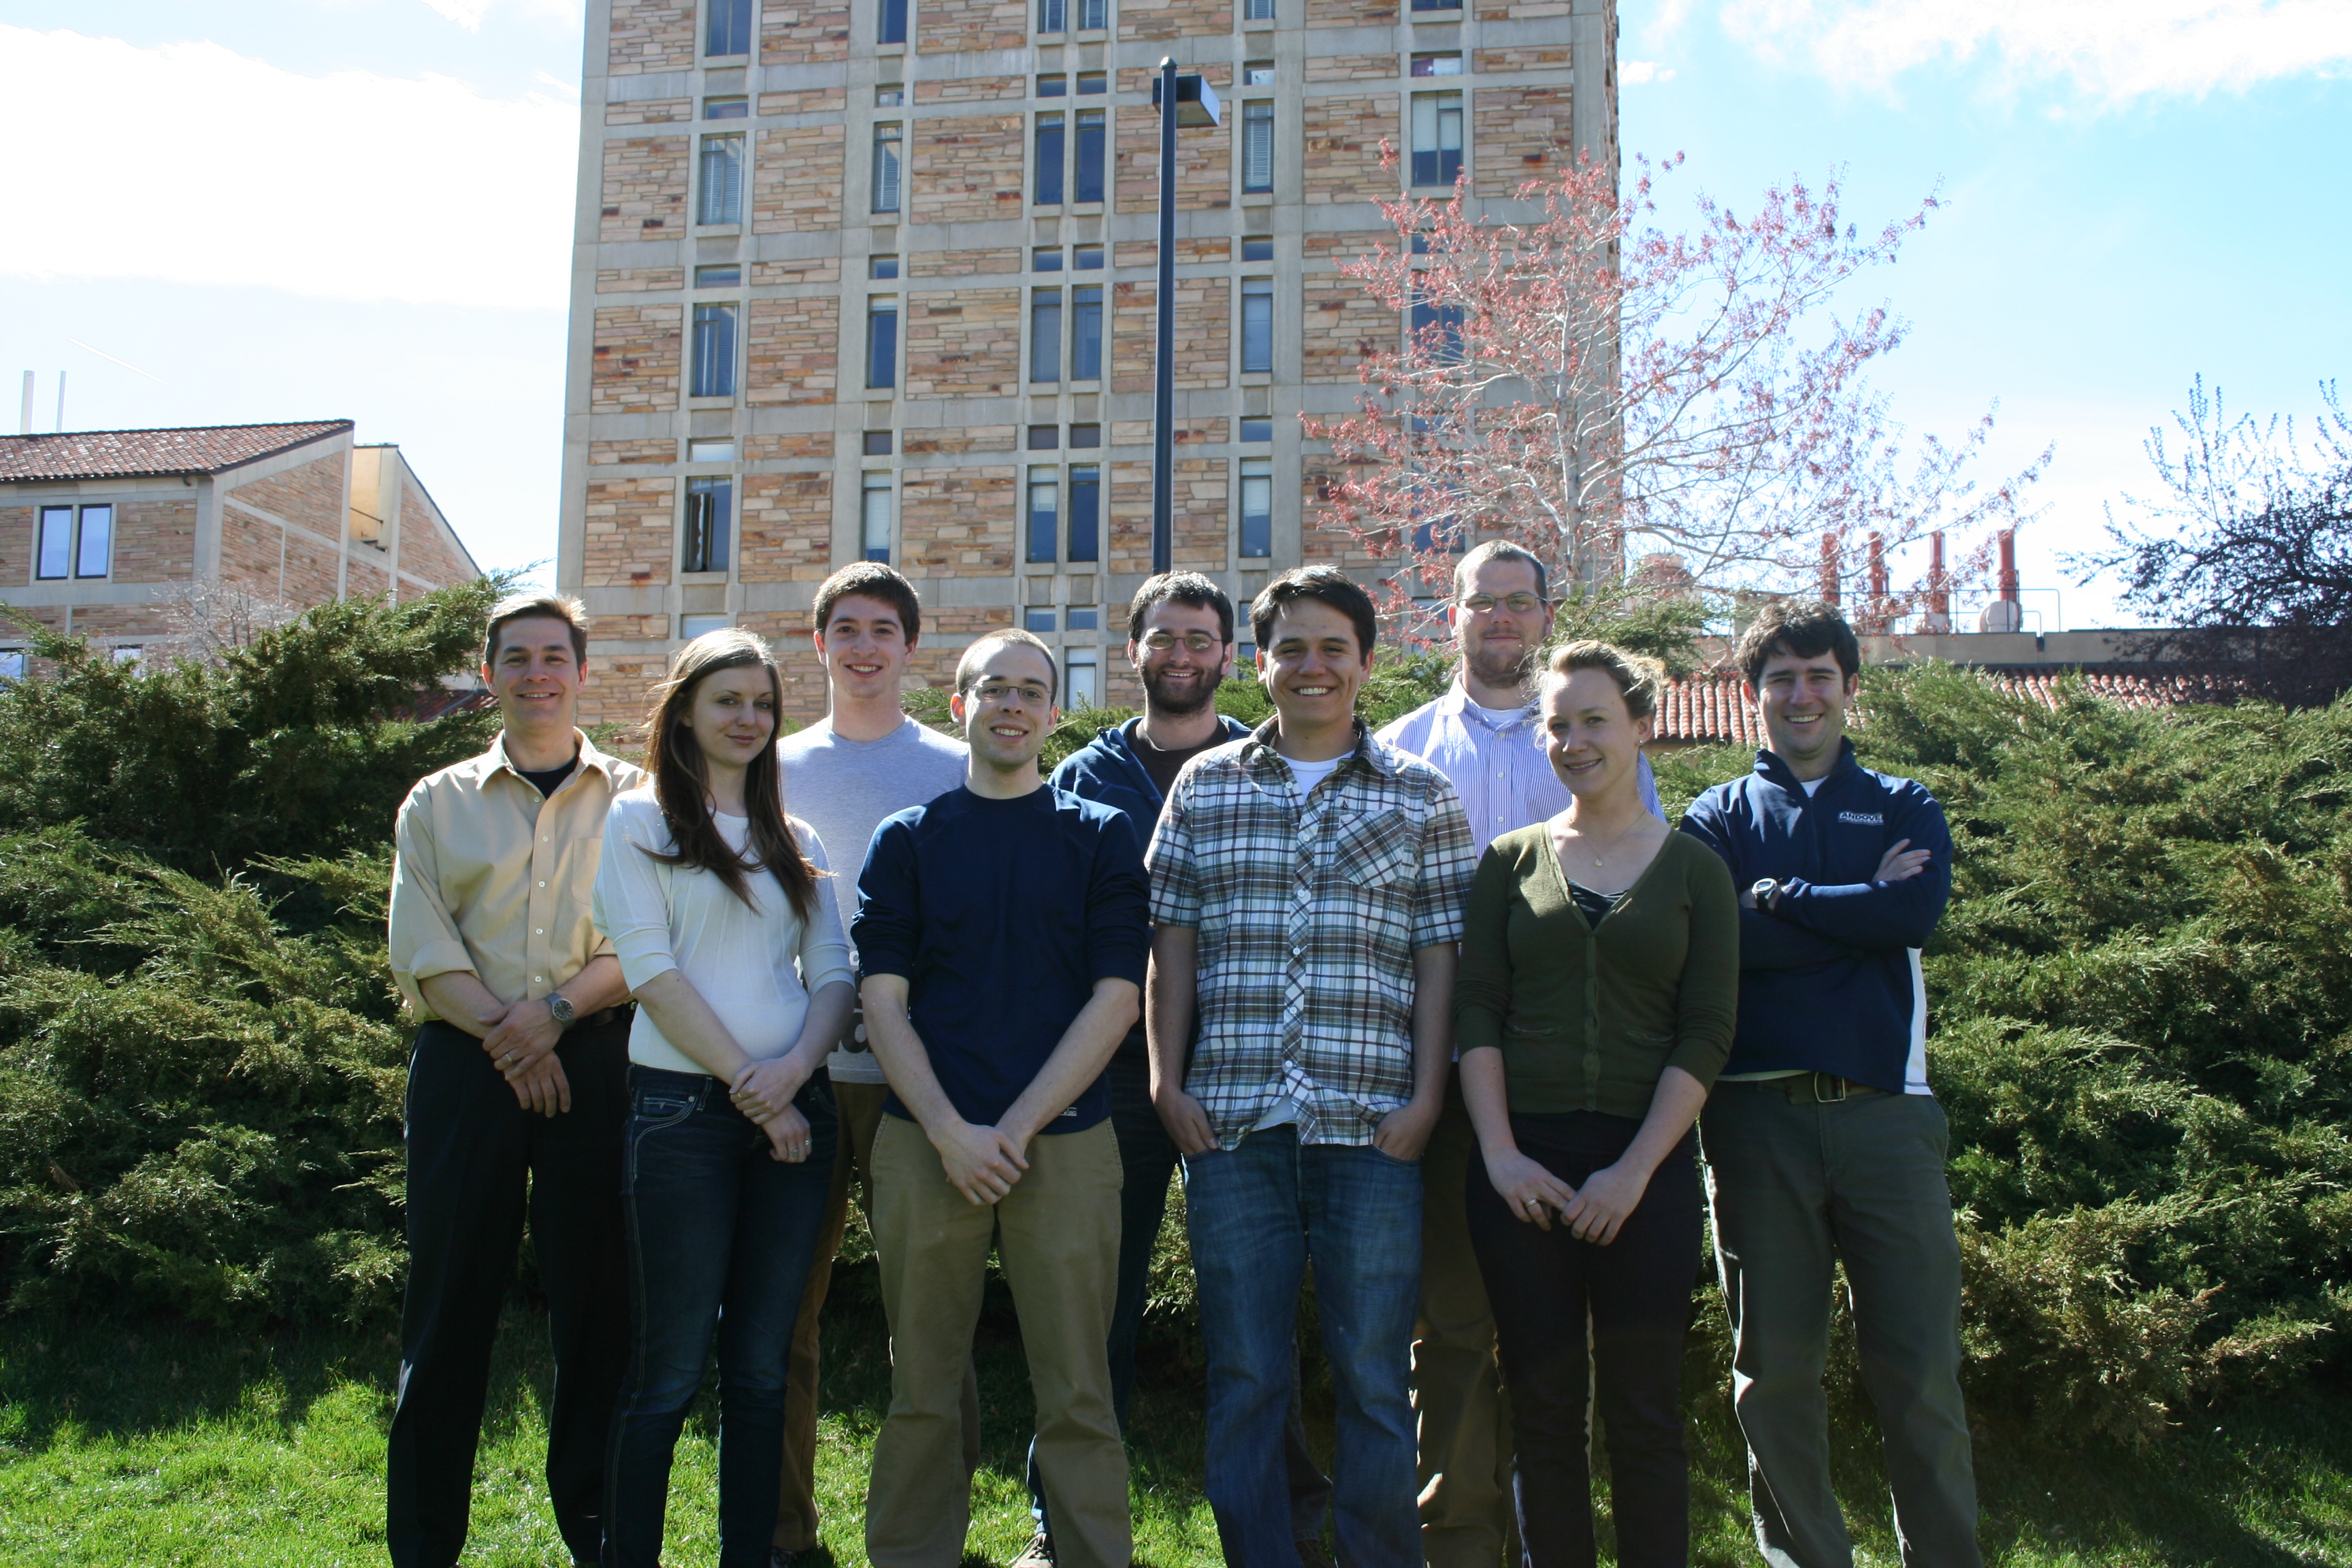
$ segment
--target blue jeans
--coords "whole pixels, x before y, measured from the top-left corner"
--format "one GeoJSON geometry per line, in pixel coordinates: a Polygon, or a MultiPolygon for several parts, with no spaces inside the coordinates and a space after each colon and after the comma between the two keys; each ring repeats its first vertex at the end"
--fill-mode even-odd
{"type": "MultiPolygon", "coordinates": [[[[1150,1095],[1148,1060],[1122,1049],[1106,1069],[1111,1098],[1111,1118],[1122,1163],[1121,1237],[1113,1321],[1108,1347],[1116,1414],[1123,1430],[1127,1426],[1136,1378],[1137,1345],[1148,1296],[1150,1262],[1164,1219],[1168,1184],[1182,1158],[1160,1120],[1150,1095]]],[[[1319,1538],[1332,1488],[1307,1451],[1294,1374],[1294,1389],[1285,1420],[1285,1460],[1294,1539],[1319,1538]]],[[[1051,1537],[1050,1520],[1033,1441],[1027,1478],[1035,1528],[1051,1537]]]]}
{"type": "Polygon", "coordinates": [[[705,1075],[633,1066],[622,1185],[637,1324],[632,1357],[616,1411],[608,1458],[606,1563],[613,1568],[658,1568],[672,1452],[717,1337],[720,1372],[719,1560],[722,1568],[766,1568],[780,1491],[786,1365],[791,1336],[824,1217],[834,1166],[836,1121],[828,1084],[820,1071],[794,1100],[812,1128],[810,1155],[798,1163],[774,1161],[767,1135],[731,1104],[725,1085],[705,1075]]]}
{"type": "Polygon", "coordinates": [[[1188,1224],[1208,1366],[1207,1488],[1226,1562],[1237,1568],[1298,1568],[1284,1453],[1284,1426],[1293,1387],[1295,1314],[1306,1268],[1313,1263],[1320,1327],[1338,1398],[1333,1507],[1339,1560],[1354,1568],[1420,1568],[1423,1559],[1417,1500],[1415,1428],[1409,1394],[1410,1354],[1420,1289],[1422,1178],[1420,1168],[1368,1146],[1300,1145],[1288,1125],[1248,1134],[1237,1148],[1187,1158],[1185,1169],[1188,1224]]]}

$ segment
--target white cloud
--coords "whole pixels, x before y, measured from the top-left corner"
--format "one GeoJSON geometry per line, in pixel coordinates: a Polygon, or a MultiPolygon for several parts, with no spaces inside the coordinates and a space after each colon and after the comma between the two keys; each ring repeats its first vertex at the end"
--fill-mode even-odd
{"type": "MultiPolygon", "coordinates": [[[[201,41],[142,48],[117,40],[0,26],[0,145],[9,146],[12,221],[0,226],[0,273],[37,277],[144,277],[187,283],[273,287],[328,298],[541,307],[563,304],[576,181],[578,105],[554,93],[494,100],[447,78],[397,79],[352,70],[305,77],[201,41]]],[[[467,9],[466,0],[436,0],[436,8],[467,9]]]]}
{"type": "Polygon", "coordinates": [[[1836,82],[1883,87],[1905,72],[1940,61],[1991,61],[2005,89],[2034,81],[2061,81],[2086,99],[2110,106],[2147,95],[2200,96],[2216,89],[2243,89],[2283,78],[2338,72],[2352,65],[2352,6],[2344,0],[1728,0],[1723,15],[1726,30],[1768,56],[1802,58],[1836,82]]]}
{"type": "Polygon", "coordinates": [[[421,0],[427,7],[469,32],[478,32],[494,0],[421,0]]]}
{"type": "Polygon", "coordinates": [[[1672,80],[1675,73],[1674,68],[1654,61],[1636,59],[1624,59],[1620,62],[1619,71],[1621,83],[1626,86],[1636,86],[1672,80]]]}

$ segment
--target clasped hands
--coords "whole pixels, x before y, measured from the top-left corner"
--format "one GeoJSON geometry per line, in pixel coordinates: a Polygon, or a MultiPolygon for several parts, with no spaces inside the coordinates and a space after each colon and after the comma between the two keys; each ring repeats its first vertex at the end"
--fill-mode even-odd
{"type": "MultiPolygon", "coordinates": [[[[1436,1103],[1414,1100],[1385,1114],[1376,1126],[1371,1142],[1380,1152],[1401,1162],[1412,1163],[1421,1157],[1439,1114],[1436,1103]]],[[[1209,1119],[1201,1102],[1183,1089],[1166,1084],[1154,1095],[1154,1107],[1172,1142],[1188,1157],[1202,1154],[1216,1147],[1216,1140],[1209,1119]]]]}
{"type": "Polygon", "coordinates": [[[483,1048],[512,1089],[523,1109],[551,1118],[572,1108],[568,1079],[554,1049],[563,1032],[543,998],[525,998],[509,1005],[495,1016],[482,1040],[483,1048]]]}
{"type": "Polygon", "coordinates": [[[783,1163],[802,1163],[810,1154],[812,1133],[806,1118],[793,1102],[810,1074],[806,1068],[794,1066],[793,1052],[782,1057],[749,1063],[737,1072],[730,1086],[730,1100],[746,1117],[761,1126],[770,1140],[772,1159],[783,1163]]]}
{"type": "Polygon", "coordinates": [[[1612,1242],[1645,1194],[1648,1175],[1626,1166],[1622,1161],[1592,1172],[1580,1188],[1570,1186],[1535,1160],[1515,1150],[1484,1156],[1490,1183],[1516,1217],[1549,1232],[1555,1214],[1577,1239],[1604,1246],[1612,1242]]]}

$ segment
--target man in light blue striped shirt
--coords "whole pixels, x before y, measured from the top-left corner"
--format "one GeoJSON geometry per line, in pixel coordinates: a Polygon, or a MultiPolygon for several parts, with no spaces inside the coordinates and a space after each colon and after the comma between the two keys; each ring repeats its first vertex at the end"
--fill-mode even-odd
{"type": "MultiPolygon", "coordinates": [[[[1499,1385],[1493,1319],[1463,1222],[1465,1171],[1475,1141],[1457,1082],[1450,1079],[1445,1104],[1423,1161],[1424,1185],[1423,1286],[1413,1358],[1413,1398],[1418,1422],[1423,1550],[1430,1568],[1496,1568],[1510,1534],[1512,1438],[1499,1385]]],[[[1461,668],[1445,694],[1381,729],[1378,739],[1439,769],[1455,787],[1478,855],[1497,837],[1565,811],[1570,796],[1549,762],[1531,687],[1554,619],[1546,568],[1539,557],[1514,543],[1494,540],[1469,552],[1455,569],[1453,621],[1461,668]]],[[[1663,817],[1647,758],[1640,780],[1645,805],[1663,817]]]]}

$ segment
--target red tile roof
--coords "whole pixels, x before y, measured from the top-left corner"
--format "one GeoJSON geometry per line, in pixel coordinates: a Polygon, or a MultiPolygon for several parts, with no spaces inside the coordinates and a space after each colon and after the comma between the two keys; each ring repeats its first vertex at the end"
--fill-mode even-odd
{"type": "Polygon", "coordinates": [[[354,428],[350,419],[283,424],[85,432],[0,437],[0,483],[171,476],[216,473],[354,428]]]}
{"type": "MultiPolygon", "coordinates": [[[[2061,681],[2072,677],[2089,696],[2139,710],[2231,700],[2237,687],[2227,676],[2208,671],[2153,672],[2143,667],[2085,667],[1990,668],[1980,673],[2003,689],[2053,709],[2059,704],[2061,681]]],[[[1744,681],[1737,673],[1707,672],[1671,682],[1661,698],[1655,740],[1669,744],[1764,744],[1761,717],[1748,700],[1744,681]]]]}

